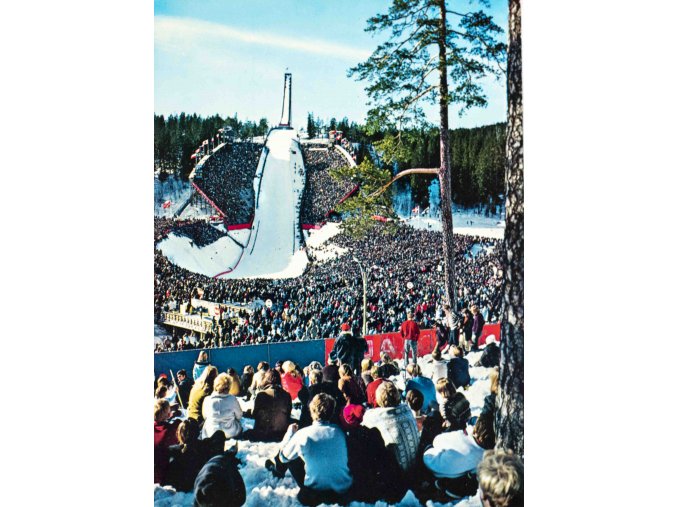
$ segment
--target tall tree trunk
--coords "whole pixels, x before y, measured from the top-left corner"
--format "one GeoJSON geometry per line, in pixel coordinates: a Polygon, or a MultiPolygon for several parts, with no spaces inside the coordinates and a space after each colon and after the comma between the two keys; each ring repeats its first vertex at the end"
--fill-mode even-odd
{"type": "Polygon", "coordinates": [[[443,236],[443,254],[445,261],[445,271],[444,275],[445,289],[449,303],[455,312],[456,309],[455,269],[454,262],[453,219],[451,210],[452,200],[450,150],[449,136],[448,95],[447,67],[446,58],[446,11],[445,0],[440,0],[440,35],[438,40],[439,52],[439,63],[438,68],[440,80],[440,96],[439,100],[440,128],[440,168],[439,172],[440,192],[440,201],[443,236]]]}
{"type": "Polygon", "coordinates": [[[508,83],[508,119],[506,149],[507,160],[506,175],[506,225],[503,257],[504,275],[502,327],[501,332],[500,386],[496,420],[497,428],[497,446],[515,451],[520,456],[524,455],[524,197],[523,162],[522,72],[521,51],[521,11],[520,0],[509,0],[509,38],[507,79],[508,83]]]}

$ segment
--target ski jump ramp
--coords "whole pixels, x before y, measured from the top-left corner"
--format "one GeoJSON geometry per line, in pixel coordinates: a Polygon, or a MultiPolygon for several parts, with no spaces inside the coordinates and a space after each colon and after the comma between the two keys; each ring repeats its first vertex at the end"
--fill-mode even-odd
{"type": "Polygon", "coordinates": [[[288,278],[301,276],[308,262],[307,254],[301,248],[302,235],[299,220],[301,200],[305,183],[305,171],[298,137],[295,130],[286,128],[270,130],[266,143],[268,151],[260,178],[256,177],[253,183],[256,197],[254,221],[250,239],[236,268],[218,278],[288,278]]]}

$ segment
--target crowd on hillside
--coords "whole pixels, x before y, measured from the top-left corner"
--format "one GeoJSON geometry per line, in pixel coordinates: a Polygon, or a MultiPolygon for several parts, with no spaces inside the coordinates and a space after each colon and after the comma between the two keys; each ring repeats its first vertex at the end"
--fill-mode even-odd
{"type": "MultiPolygon", "coordinates": [[[[188,302],[198,288],[204,290],[203,299],[219,303],[260,304],[253,312],[236,314],[226,312],[218,318],[228,323],[215,322],[215,332],[207,334],[198,347],[214,347],[327,338],[339,335],[341,322],[349,321],[355,331],[362,329],[362,280],[358,264],[353,259],[343,256],[323,263],[313,262],[301,277],[292,279],[247,279],[217,280],[190,272],[171,263],[157,250],[155,256],[155,316],[158,323],[171,302],[175,305],[188,302]],[[273,303],[270,308],[261,304],[268,299],[273,303]]],[[[440,301],[443,294],[443,265],[440,261],[441,233],[414,229],[408,226],[399,226],[395,234],[389,234],[379,225],[372,233],[361,239],[354,239],[340,233],[331,240],[342,247],[348,248],[368,272],[367,295],[367,330],[369,334],[395,331],[410,308],[423,328],[430,328],[441,309],[440,301]]],[[[456,312],[468,311],[472,304],[477,305],[486,322],[498,321],[499,295],[502,274],[499,255],[501,241],[468,236],[455,236],[455,278],[458,289],[456,312]],[[483,249],[476,257],[469,254],[471,246],[478,243],[494,249],[483,249]]],[[[176,336],[171,346],[160,350],[177,350],[182,336],[176,336]]]]}
{"type": "Polygon", "coordinates": [[[231,224],[247,223],[253,218],[255,196],[253,182],[263,145],[249,142],[240,142],[220,149],[209,158],[195,177],[194,182],[226,215],[226,223],[231,224]]]}
{"type": "Polygon", "coordinates": [[[310,145],[303,145],[302,149],[307,178],[301,206],[301,224],[316,224],[325,221],[328,213],[333,210],[339,201],[355,186],[351,183],[337,181],[330,176],[329,169],[336,169],[349,164],[343,155],[333,148],[317,147],[310,145]]]}
{"type": "Polygon", "coordinates": [[[162,217],[155,217],[154,222],[154,240],[156,245],[171,233],[180,236],[188,237],[193,243],[199,247],[203,247],[216,241],[227,234],[215,228],[203,219],[187,219],[179,220],[162,217]]]}
{"type": "Polygon", "coordinates": [[[187,224],[172,228],[172,231],[175,235],[187,237],[198,247],[203,247],[216,241],[226,235],[226,233],[217,229],[205,221],[203,220],[194,220],[187,224]]]}
{"type": "Polygon", "coordinates": [[[172,487],[178,492],[194,493],[194,506],[218,505],[239,506],[246,502],[247,492],[239,467],[238,441],[277,443],[264,465],[273,478],[283,478],[288,471],[299,487],[297,498],[302,505],[343,504],[352,501],[398,503],[410,489],[423,505],[429,501],[449,503],[478,494],[483,507],[515,507],[523,505],[523,462],[513,452],[496,449],[495,416],[500,371],[492,364],[482,363],[487,350],[473,366],[457,344],[450,344],[448,358],[437,344],[426,372],[415,362],[406,363],[405,371],[384,352],[376,364],[364,357],[365,341],[350,334],[346,325],[341,337],[364,358],[354,365],[336,345],[325,366],[315,360],[303,368],[290,361],[279,361],[273,366],[262,360],[255,371],[252,365],[245,366],[240,376],[234,369],[212,364],[206,350],[199,353],[192,371],[178,370],[175,385],[162,373],[155,384],[154,431],[154,483],[172,487]],[[490,386],[480,410],[473,416],[466,392],[471,386],[470,366],[488,367],[490,386]]]}

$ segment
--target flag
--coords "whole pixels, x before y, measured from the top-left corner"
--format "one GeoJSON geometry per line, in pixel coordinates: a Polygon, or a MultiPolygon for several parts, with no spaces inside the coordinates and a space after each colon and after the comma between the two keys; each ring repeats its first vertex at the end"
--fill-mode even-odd
{"type": "Polygon", "coordinates": [[[168,200],[163,203],[162,207],[165,209],[169,208],[171,205],[172,204],[170,200],[168,200]]]}
{"type": "Polygon", "coordinates": [[[197,154],[195,153],[193,153],[190,158],[193,159],[197,158],[197,154]]]}

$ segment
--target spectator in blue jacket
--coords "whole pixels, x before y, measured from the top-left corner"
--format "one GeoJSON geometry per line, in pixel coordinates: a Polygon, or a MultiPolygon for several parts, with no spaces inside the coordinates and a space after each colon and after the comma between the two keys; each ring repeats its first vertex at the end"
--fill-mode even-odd
{"type": "Polygon", "coordinates": [[[463,350],[459,347],[453,346],[451,349],[453,357],[448,363],[447,368],[447,377],[450,383],[452,383],[456,390],[470,385],[469,363],[463,356],[463,350]]]}
{"type": "Polygon", "coordinates": [[[416,364],[410,363],[407,367],[407,372],[412,378],[406,383],[405,390],[405,396],[408,391],[414,389],[420,391],[423,396],[423,404],[421,408],[421,413],[426,414],[437,407],[436,394],[435,386],[431,379],[422,375],[420,366],[416,364]]]}

